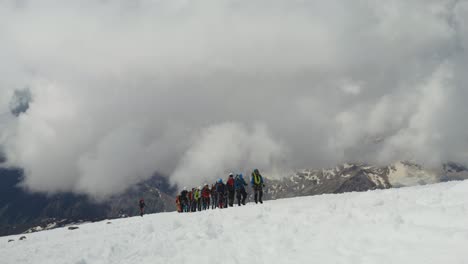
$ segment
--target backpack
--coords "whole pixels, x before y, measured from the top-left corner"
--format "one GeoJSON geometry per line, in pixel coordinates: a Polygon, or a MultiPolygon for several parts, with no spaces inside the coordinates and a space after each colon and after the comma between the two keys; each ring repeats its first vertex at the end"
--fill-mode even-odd
{"type": "Polygon", "coordinates": [[[186,201],[188,198],[188,191],[185,190],[181,192],[181,200],[186,201]]]}
{"type": "Polygon", "coordinates": [[[244,188],[244,183],[245,183],[242,177],[241,179],[239,176],[236,176],[235,181],[235,188],[236,190],[240,190],[244,188]]]}
{"type": "Polygon", "coordinates": [[[261,185],[262,181],[262,176],[258,173],[253,172],[252,175],[253,179],[253,183],[256,185],[261,185]]]}
{"type": "Polygon", "coordinates": [[[216,186],[216,191],[219,193],[224,193],[225,191],[225,185],[221,183],[218,183],[217,188],[216,186]]]}
{"type": "Polygon", "coordinates": [[[204,187],[202,191],[202,197],[205,198],[209,198],[210,196],[210,192],[211,192],[209,188],[210,187],[204,187]]]}
{"type": "Polygon", "coordinates": [[[233,190],[234,188],[234,179],[230,177],[227,182],[227,186],[229,190],[233,190]]]}

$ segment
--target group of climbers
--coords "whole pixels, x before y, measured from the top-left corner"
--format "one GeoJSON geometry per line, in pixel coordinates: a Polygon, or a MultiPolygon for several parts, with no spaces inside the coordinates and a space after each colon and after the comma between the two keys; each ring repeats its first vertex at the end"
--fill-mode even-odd
{"type": "MultiPolygon", "coordinates": [[[[234,173],[230,173],[225,184],[221,178],[214,184],[210,186],[208,184],[188,190],[186,186],[176,198],[176,203],[178,212],[195,212],[209,209],[233,207],[236,197],[238,206],[244,205],[246,204],[247,194],[246,187],[248,185],[242,174],[238,174],[234,177],[234,173]]],[[[262,176],[256,168],[252,173],[250,182],[254,193],[255,203],[263,203],[262,199],[263,195],[264,181],[262,176]]]]}

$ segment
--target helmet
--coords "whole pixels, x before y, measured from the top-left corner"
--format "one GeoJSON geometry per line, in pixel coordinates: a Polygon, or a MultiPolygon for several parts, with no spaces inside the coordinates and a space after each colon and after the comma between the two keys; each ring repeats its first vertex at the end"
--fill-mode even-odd
{"type": "Polygon", "coordinates": [[[239,178],[243,179],[241,178],[243,178],[243,174],[241,174],[243,173],[239,174],[239,178]]]}
{"type": "Polygon", "coordinates": [[[222,179],[220,177],[218,180],[218,183],[222,183],[222,179]]]}
{"type": "Polygon", "coordinates": [[[184,187],[183,190],[186,191],[187,189],[187,187],[184,187]]]}
{"type": "Polygon", "coordinates": [[[231,173],[229,175],[230,177],[234,177],[232,176],[235,174],[231,173]]]}
{"type": "Polygon", "coordinates": [[[200,185],[198,188],[199,190],[202,189],[200,185]]]}
{"type": "Polygon", "coordinates": [[[256,173],[259,173],[259,170],[258,169],[254,169],[255,174],[256,173]]]}

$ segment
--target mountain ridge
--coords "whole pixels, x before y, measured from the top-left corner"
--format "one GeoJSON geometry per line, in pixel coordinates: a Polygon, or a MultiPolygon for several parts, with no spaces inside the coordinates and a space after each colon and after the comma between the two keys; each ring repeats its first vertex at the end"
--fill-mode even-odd
{"type": "MultiPolygon", "coordinates": [[[[178,188],[170,185],[167,177],[156,174],[148,180],[132,186],[123,193],[112,197],[103,203],[96,202],[83,195],[65,193],[48,196],[44,194],[29,193],[18,187],[22,175],[20,170],[10,170],[0,169],[0,236],[28,232],[32,232],[65,226],[70,224],[139,215],[137,204],[139,198],[144,198],[147,204],[146,213],[153,213],[175,211],[175,196],[178,188]]],[[[330,169],[308,169],[300,170],[280,179],[271,179],[265,174],[266,186],[264,192],[264,199],[268,200],[335,193],[356,192],[380,189],[385,189],[428,184],[456,180],[468,179],[468,170],[465,166],[455,163],[445,163],[440,170],[428,170],[415,163],[405,161],[401,161],[388,166],[374,166],[362,163],[358,164],[346,163],[330,169]]],[[[253,200],[250,194],[248,199],[253,200]]]]}

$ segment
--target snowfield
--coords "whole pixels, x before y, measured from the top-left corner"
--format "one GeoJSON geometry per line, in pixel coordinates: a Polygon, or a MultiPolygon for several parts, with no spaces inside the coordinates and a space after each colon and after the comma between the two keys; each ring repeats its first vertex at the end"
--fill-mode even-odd
{"type": "Polygon", "coordinates": [[[269,201],[261,205],[250,204],[244,207],[187,214],[165,213],[81,225],[78,230],[58,229],[26,235],[27,240],[17,241],[21,235],[0,238],[0,264],[30,263],[68,263],[72,264],[111,263],[153,264],[158,263],[289,263],[348,264],[353,263],[366,264],[405,263],[468,264],[468,181],[463,181],[417,187],[335,195],[326,195],[269,201]],[[9,238],[16,241],[8,243],[9,238]]]}

